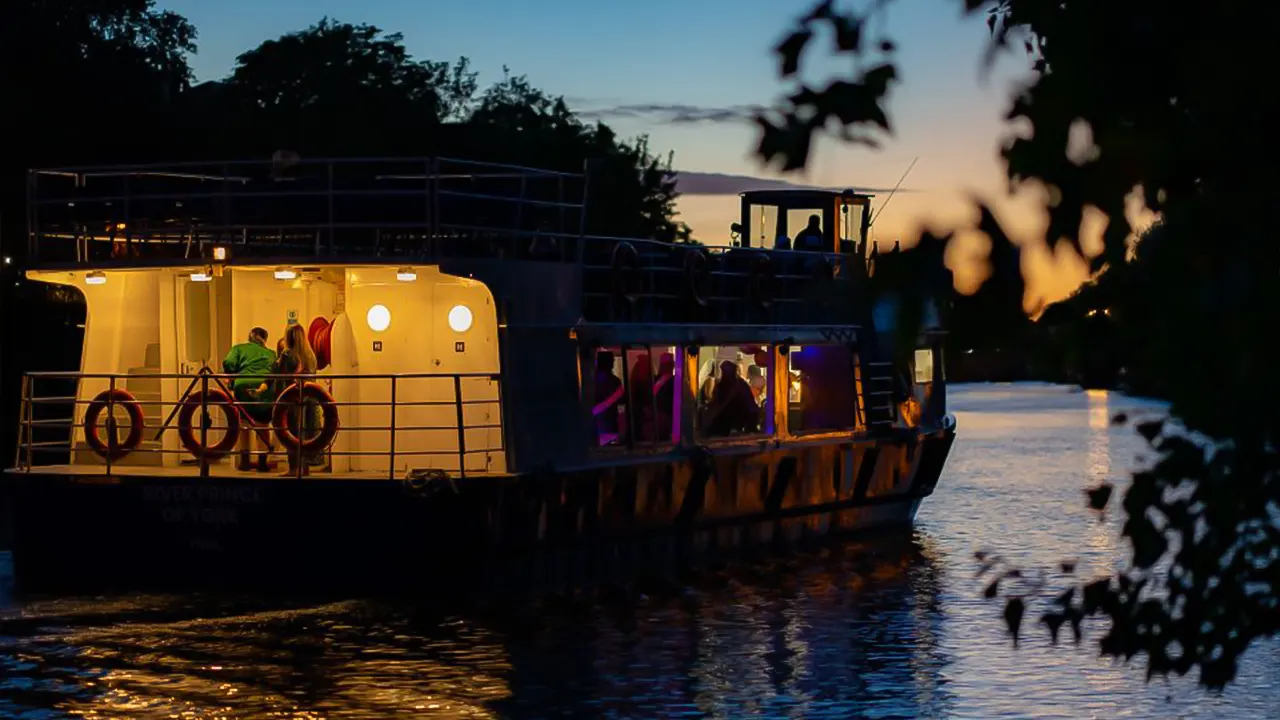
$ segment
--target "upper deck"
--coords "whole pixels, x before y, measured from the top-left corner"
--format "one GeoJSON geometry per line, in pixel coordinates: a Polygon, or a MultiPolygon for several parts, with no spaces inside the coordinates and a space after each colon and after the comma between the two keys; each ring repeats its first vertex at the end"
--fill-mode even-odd
{"type": "Polygon", "coordinates": [[[151,267],[286,266],[379,264],[438,265],[447,272],[473,276],[491,285],[571,284],[551,289],[564,314],[595,322],[814,324],[855,324],[865,278],[870,196],[817,191],[745,192],[733,242],[720,246],[591,235],[589,198],[608,192],[592,182],[590,171],[570,173],[445,158],[301,159],[279,152],[273,160],[34,170],[29,172],[29,264],[36,270],[89,270],[151,267]],[[772,242],[769,234],[786,235],[789,215],[812,212],[823,219],[823,244],[804,251],[772,242]],[[539,273],[532,263],[559,265],[553,272],[539,273]]]}

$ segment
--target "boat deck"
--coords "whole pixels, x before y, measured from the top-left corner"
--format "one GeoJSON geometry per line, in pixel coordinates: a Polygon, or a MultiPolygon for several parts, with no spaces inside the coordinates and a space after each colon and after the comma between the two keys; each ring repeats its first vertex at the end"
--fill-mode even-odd
{"type": "MultiPolygon", "coordinates": [[[[108,474],[106,465],[83,464],[33,466],[29,471],[25,469],[10,469],[5,472],[17,475],[53,475],[57,476],[154,478],[175,479],[200,478],[200,468],[196,465],[173,467],[115,465],[108,474]]],[[[287,468],[283,466],[266,472],[236,470],[232,464],[224,462],[209,465],[209,477],[221,479],[272,479],[309,481],[314,480],[389,480],[388,472],[372,470],[332,472],[321,470],[315,470],[299,479],[294,474],[286,474],[287,468]]],[[[467,479],[507,477],[508,473],[495,473],[479,471],[467,471],[467,479]]],[[[456,471],[447,471],[451,477],[456,477],[456,471]]],[[[397,481],[404,479],[396,476],[397,481]]]]}

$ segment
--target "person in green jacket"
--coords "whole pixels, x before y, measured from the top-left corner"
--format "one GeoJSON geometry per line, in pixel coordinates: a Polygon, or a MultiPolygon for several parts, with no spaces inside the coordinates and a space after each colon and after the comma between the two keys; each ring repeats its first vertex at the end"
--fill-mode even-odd
{"type": "Polygon", "coordinates": [[[277,355],[266,346],[268,332],[260,327],[254,327],[250,332],[247,342],[235,345],[229,352],[223,362],[224,373],[237,375],[232,384],[232,389],[237,401],[244,404],[245,411],[259,424],[270,423],[273,398],[261,391],[267,386],[266,375],[271,373],[277,355]]]}

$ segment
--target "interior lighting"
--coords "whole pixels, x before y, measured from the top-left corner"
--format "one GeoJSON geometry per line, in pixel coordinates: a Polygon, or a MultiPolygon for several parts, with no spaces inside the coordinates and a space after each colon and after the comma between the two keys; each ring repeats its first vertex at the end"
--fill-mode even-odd
{"type": "Polygon", "coordinates": [[[375,304],[369,308],[366,316],[366,320],[369,328],[375,332],[383,332],[389,327],[391,320],[391,315],[389,310],[386,306],[379,304],[375,304]]]}
{"type": "Polygon", "coordinates": [[[85,283],[88,285],[98,285],[105,284],[106,280],[106,277],[104,273],[97,271],[88,273],[85,277],[85,283]]]}
{"type": "Polygon", "coordinates": [[[206,270],[197,271],[190,274],[190,280],[193,282],[208,282],[212,280],[212,275],[210,271],[206,269],[206,270]]]}
{"type": "Polygon", "coordinates": [[[273,274],[275,279],[280,280],[292,280],[297,278],[297,272],[291,268],[283,267],[276,268],[273,274]]]}
{"type": "Polygon", "coordinates": [[[470,329],[473,323],[473,313],[467,306],[459,304],[452,307],[448,314],[448,322],[451,329],[458,333],[463,333],[470,329]]]}
{"type": "Polygon", "coordinates": [[[402,267],[397,272],[396,277],[398,281],[405,282],[412,282],[417,279],[417,275],[413,268],[409,267],[402,267]]]}
{"type": "Polygon", "coordinates": [[[215,246],[213,249],[213,259],[216,261],[225,261],[227,258],[227,248],[223,246],[215,246]]]}

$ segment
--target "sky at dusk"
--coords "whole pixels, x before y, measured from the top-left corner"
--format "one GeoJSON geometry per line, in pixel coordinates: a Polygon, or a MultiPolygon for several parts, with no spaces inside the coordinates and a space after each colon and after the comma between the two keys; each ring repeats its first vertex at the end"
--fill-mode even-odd
{"type": "MultiPolygon", "coordinates": [[[[752,177],[773,177],[751,155],[758,135],[743,110],[775,102],[789,88],[779,81],[772,48],[811,2],[805,0],[394,0],[158,0],[158,6],[184,14],[199,30],[199,54],[191,60],[199,81],[228,75],[238,54],[270,38],[306,27],[324,17],[400,32],[409,51],[419,59],[450,60],[466,55],[484,82],[500,79],[504,65],[552,94],[563,95],[575,110],[606,121],[623,135],[649,134],[654,150],[674,150],[677,170],[731,175],[746,190],[752,177]]],[[[946,227],[972,222],[971,193],[990,199],[1016,238],[1033,236],[1044,225],[1033,197],[1008,200],[998,148],[1010,129],[1000,119],[1017,80],[1026,77],[1028,61],[1018,53],[1003,58],[984,82],[980,70],[987,29],[982,17],[962,18],[960,0],[897,0],[889,6],[883,29],[872,26],[873,39],[883,32],[897,41],[901,83],[894,89],[889,108],[896,131],[880,150],[853,148],[829,139],[820,140],[807,174],[790,178],[795,182],[822,186],[892,188],[914,159],[919,160],[874,227],[882,247],[898,238],[909,244],[922,226],[946,227]]],[[[1025,257],[1030,302],[1063,298],[1086,276],[1081,260],[1038,252],[1025,257]]],[[[704,243],[724,243],[738,209],[736,194],[685,194],[679,203],[682,217],[704,243]]],[[[985,272],[969,256],[982,250],[982,240],[969,238],[953,247],[948,259],[963,287],[985,272]]],[[[818,45],[811,79],[820,80],[849,66],[822,60],[830,43],[818,45]]]]}

